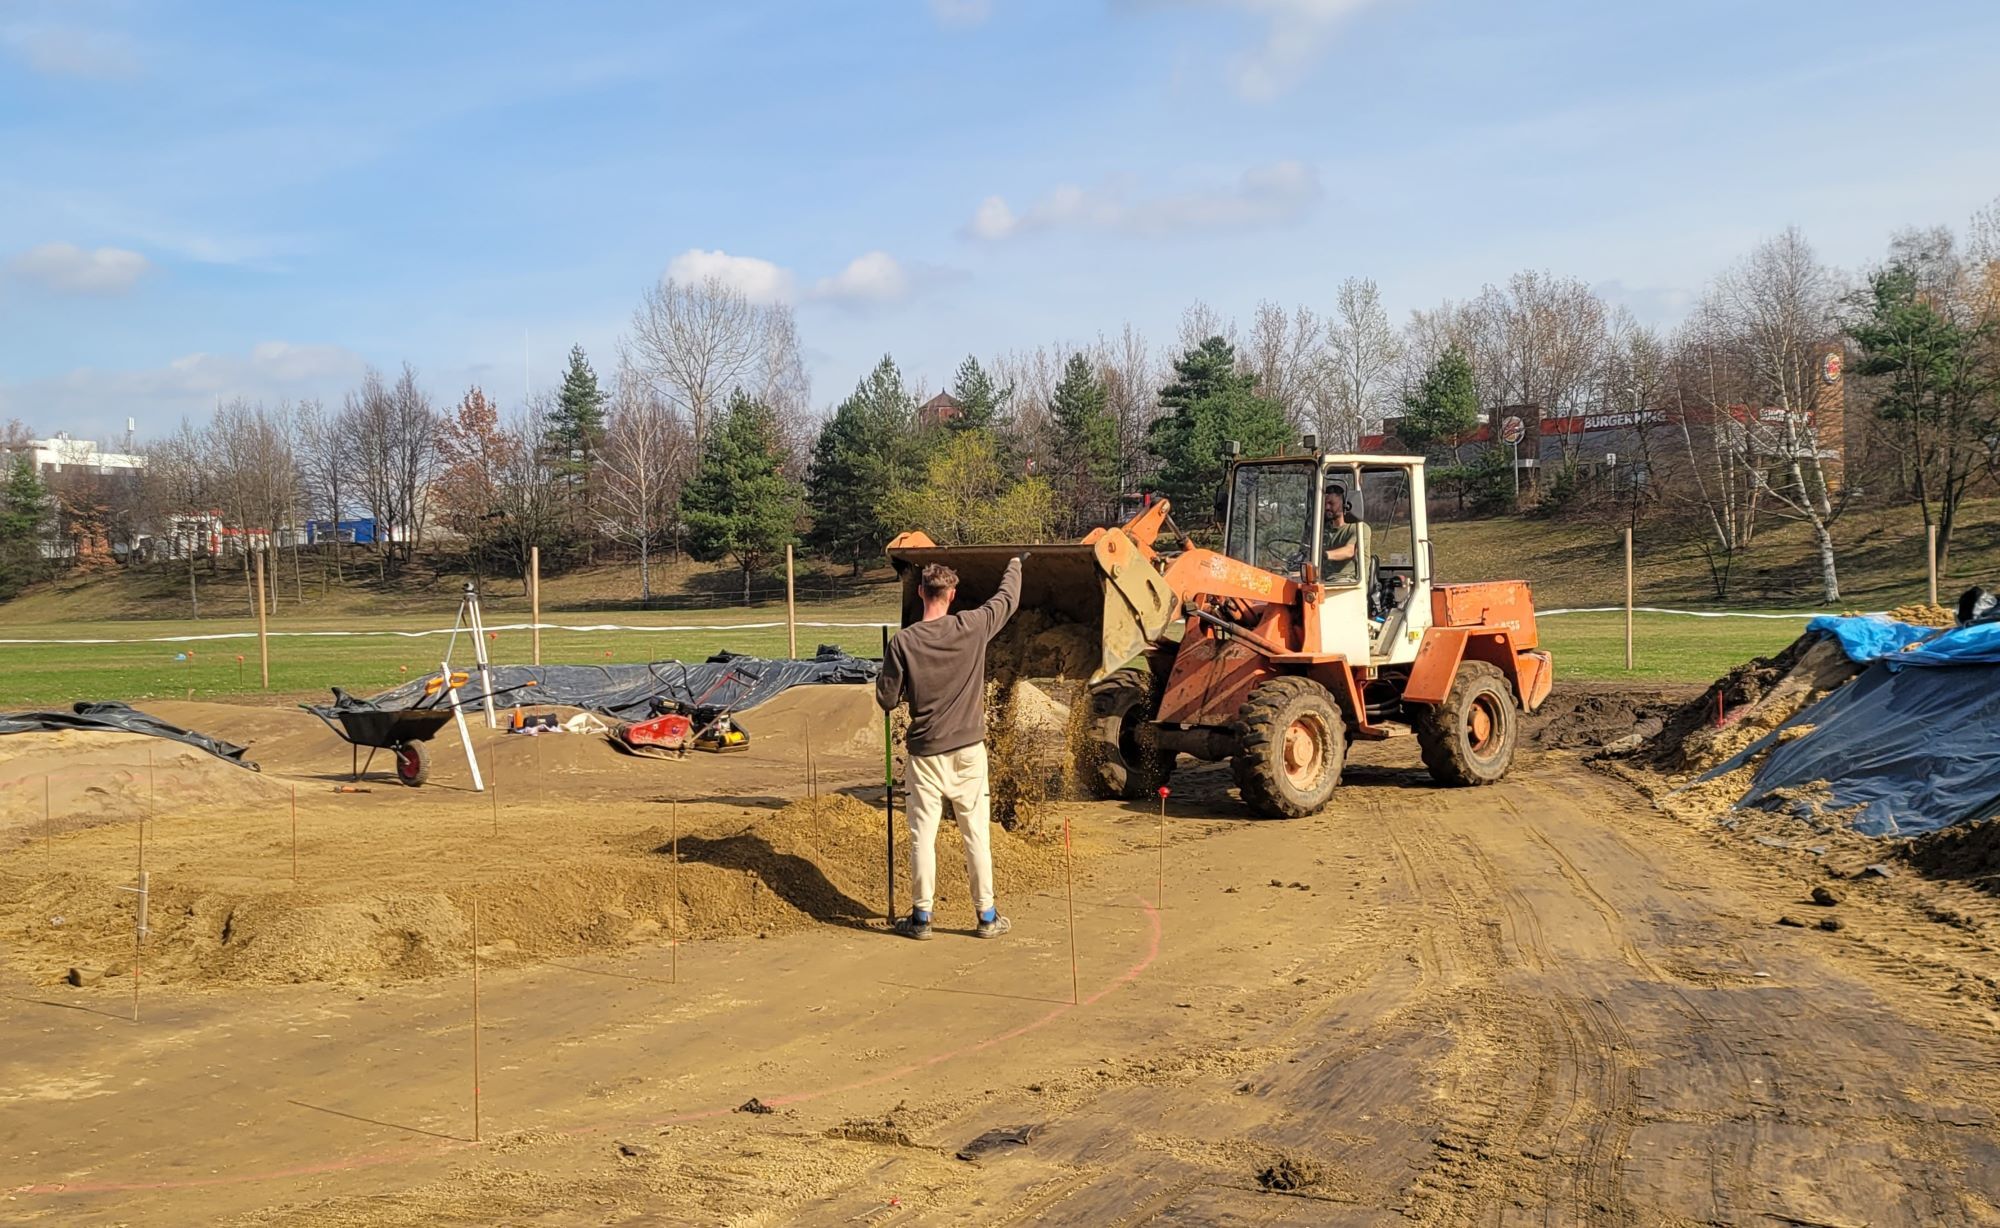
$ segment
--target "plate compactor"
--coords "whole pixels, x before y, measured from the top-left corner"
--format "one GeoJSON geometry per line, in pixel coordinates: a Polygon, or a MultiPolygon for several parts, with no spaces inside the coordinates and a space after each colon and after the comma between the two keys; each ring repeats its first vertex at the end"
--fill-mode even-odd
{"type": "Polygon", "coordinates": [[[718,690],[734,681],[747,685],[756,680],[736,669],[730,669],[696,700],[690,701],[669,697],[656,697],[650,701],[651,718],[619,726],[612,735],[615,744],[633,753],[655,757],[684,757],[689,748],[714,753],[741,751],[747,748],[751,737],[734,719],[734,704],[709,702],[718,690]]]}

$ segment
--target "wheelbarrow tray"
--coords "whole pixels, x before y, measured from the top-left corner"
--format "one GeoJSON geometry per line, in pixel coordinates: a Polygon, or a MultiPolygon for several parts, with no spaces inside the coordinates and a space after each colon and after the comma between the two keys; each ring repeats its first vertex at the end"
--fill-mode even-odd
{"type": "Polygon", "coordinates": [[[344,737],[353,744],[364,747],[389,749],[412,743],[428,741],[454,718],[450,709],[348,709],[336,713],[344,737]]]}

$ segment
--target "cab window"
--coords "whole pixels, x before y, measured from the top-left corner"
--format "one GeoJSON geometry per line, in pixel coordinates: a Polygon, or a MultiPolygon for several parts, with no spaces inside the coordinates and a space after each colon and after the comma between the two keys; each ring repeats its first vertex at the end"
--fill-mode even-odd
{"type": "Polygon", "coordinates": [[[1318,466],[1311,462],[1237,465],[1231,485],[1225,548],[1227,556],[1262,569],[1296,579],[1314,553],[1319,481],[1318,466]]]}

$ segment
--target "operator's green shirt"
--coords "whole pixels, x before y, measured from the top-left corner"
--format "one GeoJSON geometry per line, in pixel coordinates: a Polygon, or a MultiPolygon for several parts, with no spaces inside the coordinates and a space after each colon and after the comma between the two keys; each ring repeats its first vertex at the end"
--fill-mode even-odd
{"type": "Polygon", "coordinates": [[[1358,582],[1359,575],[1358,564],[1361,557],[1367,553],[1367,525],[1358,521],[1349,521],[1339,526],[1328,525],[1323,532],[1323,549],[1330,555],[1333,550],[1353,544],[1358,546],[1354,556],[1338,561],[1328,558],[1323,569],[1323,583],[1351,584],[1358,582]]]}

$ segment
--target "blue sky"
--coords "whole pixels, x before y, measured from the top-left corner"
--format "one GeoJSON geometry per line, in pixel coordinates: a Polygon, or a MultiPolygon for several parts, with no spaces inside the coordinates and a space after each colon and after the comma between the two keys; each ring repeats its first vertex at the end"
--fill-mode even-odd
{"type": "Polygon", "coordinates": [[[1396,317],[1528,267],[1581,276],[1652,323],[1671,324],[1705,279],[1764,236],[1795,223],[1838,265],[1865,266],[1900,225],[1961,224],[2000,190],[2000,4],[1697,1],[1669,5],[1493,0],[872,0],[534,5],[222,4],[0,0],[0,417],[87,435],[121,427],[128,414],[154,435],[226,398],[338,397],[364,366],[413,362],[442,402],[473,381],[517,404],[526,364],[542,388],[577,341],[605,368],[642,288],[669,269],[717,269],[796,305],[818,403],[833,402],[885,351],[935,388],[962,357],[1114,333],[1128,320],[1163,344],[1194,298],[1242,319],[1260,299],[1325,306],[1342,277],[1375,277],[1396,317]]]}

